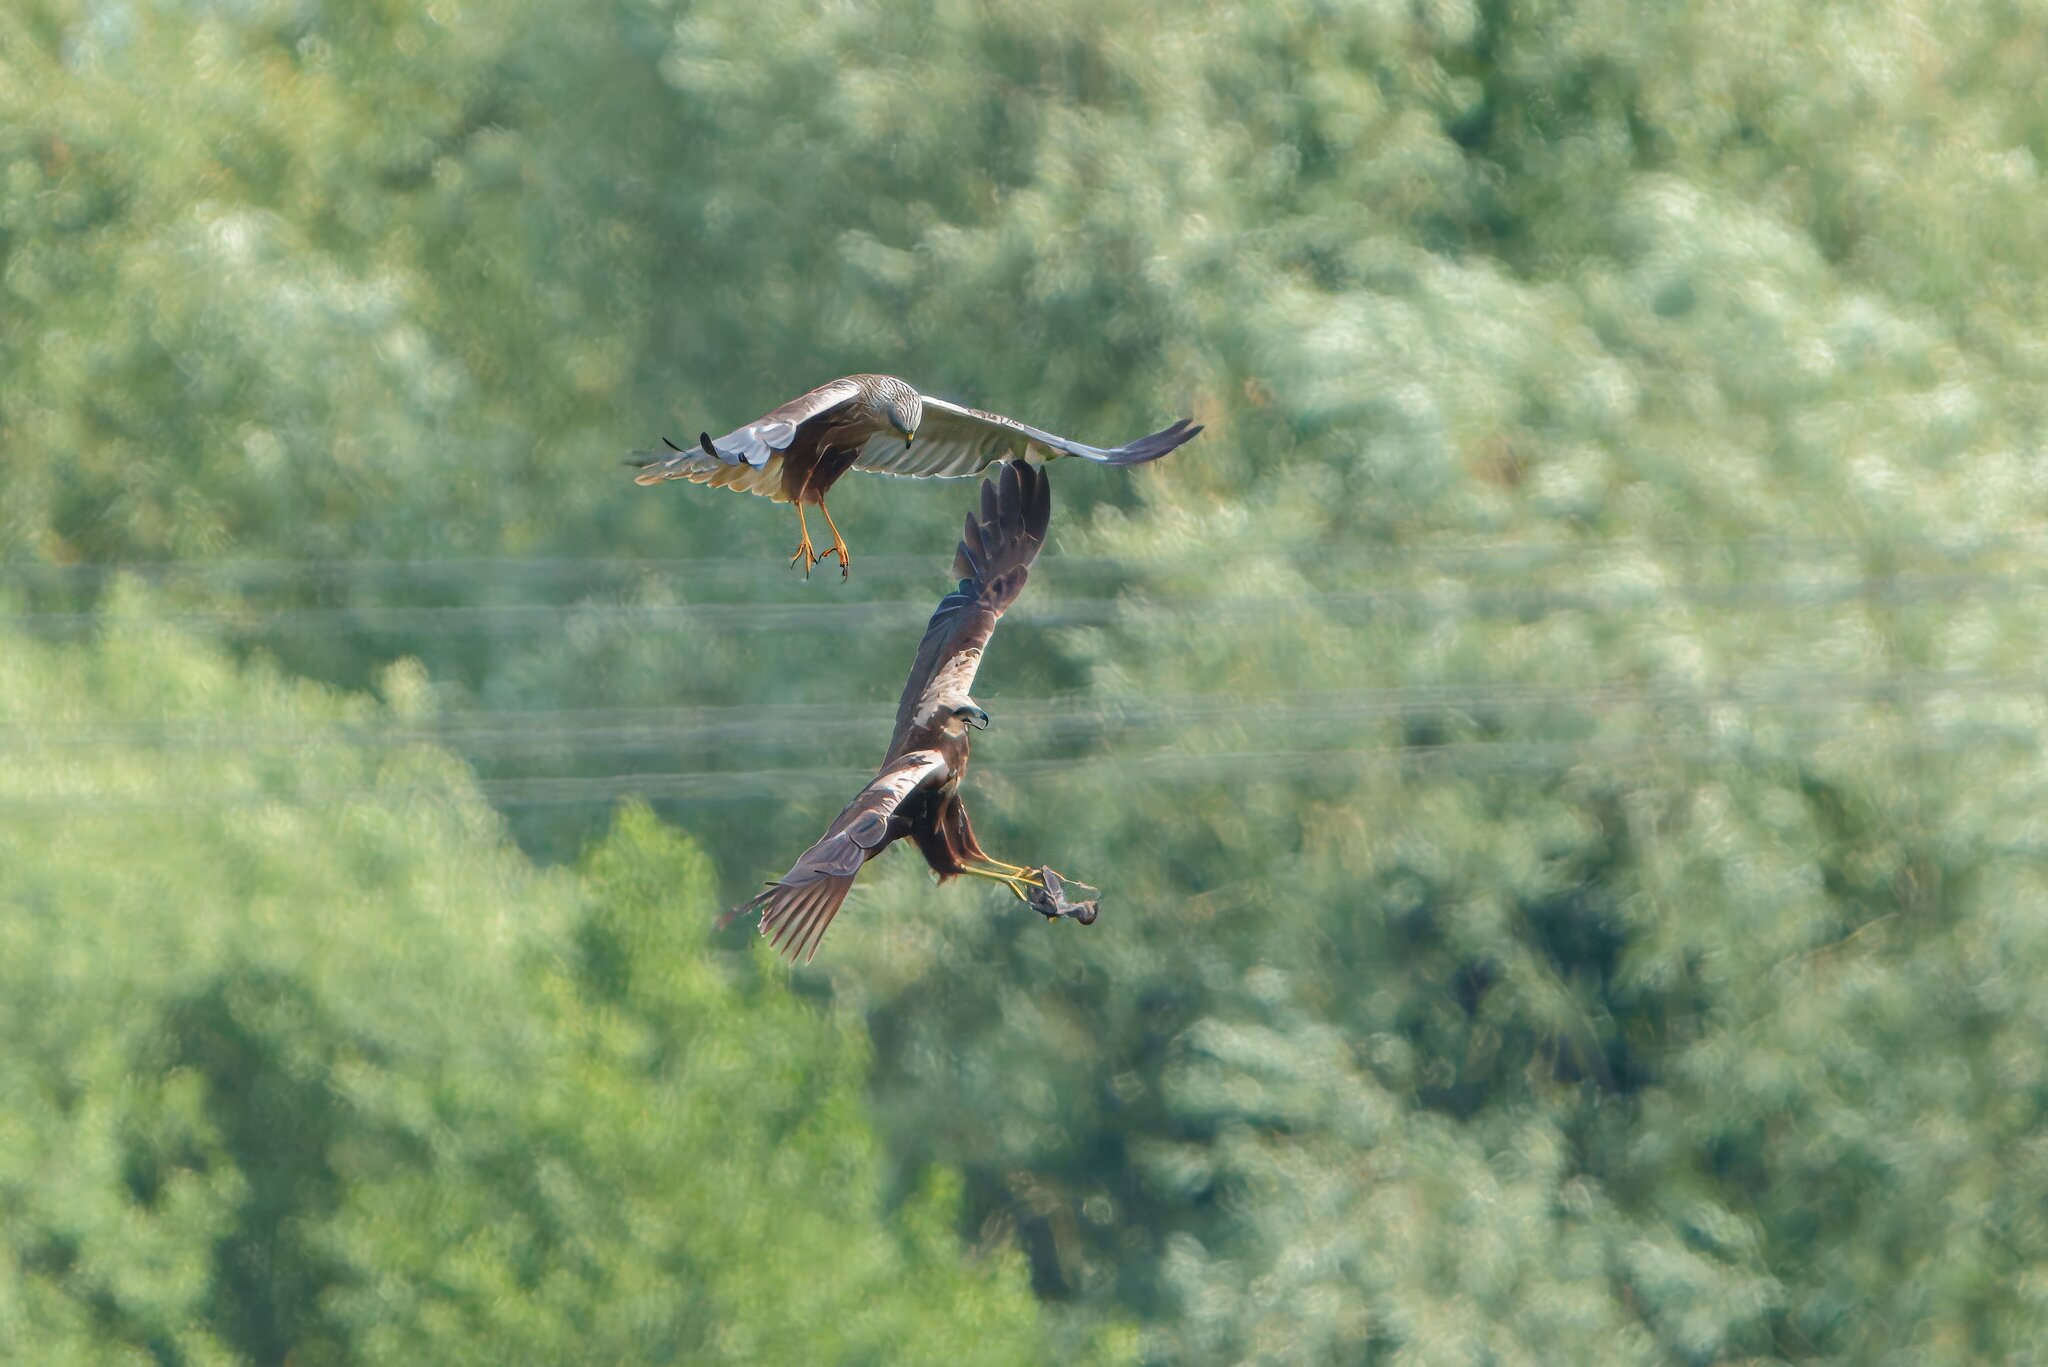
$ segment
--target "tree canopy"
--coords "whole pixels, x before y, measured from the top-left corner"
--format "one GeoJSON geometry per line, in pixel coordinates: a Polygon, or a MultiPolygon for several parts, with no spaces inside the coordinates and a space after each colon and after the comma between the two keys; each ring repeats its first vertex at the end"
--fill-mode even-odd
{"type": "Polygon", "coordinates": [[[1040,1361],[1048,1352],[1016,1254],[960,1249],[958,1176],[929,1168],[896,1200],[863,1103],[869,1050],[858,1022],[800,1001],[768,969],[720,962],[698,917],[672,914],[711,895],[707,862],[689,840],[632,807],[574,871],[537,871],[512,847],[459,761],[417,739],[418,672],[393,669],[381,704],[233,664],[162,627],[131,597],[88,648],[8,640],[0,658],[0,722],[8,731],[0,857],[7,872],[1,981],[0,1351],[35,1362],[1040,1361]],[[288,765],[218,745],[225,725],[261,725],[296,737],[288,765]],[[45,805],[53,791],[81,796],[58,816],[45,805]]]}
{"type": "Polygon", "coordinates": [[[534,1356],[898,1362],[971,1344],[1025,1361],[1098,1353],[1161,1363],[2031,1361],[2048,1325],[2043,1112],[2043,460],[2048,28],[2007,0],[1252,4],[522,0],[493,6],[25,2],[0,13],[0,421],[2,1057],[0,1344],[181,1361],[534,1356]],[[940,592],[969,487],[849,476],[833,511],[862,550],[851,583],[789,581],[787,510],[713,490],[630,486],[625,450],[739,422],[821,379],[871,369],[1097,442],[1195,414],[1205,435],[1141,472],[1056,467],[1054,540],[981,672],[976,830],[989,850],[1103,885],[1098,924],[1045,927],[988,888],[931,888],[907,855],[865,873],[816,966],[784,981],[703,927],[811,841],[879,754],[917,630],[940,592]]]}

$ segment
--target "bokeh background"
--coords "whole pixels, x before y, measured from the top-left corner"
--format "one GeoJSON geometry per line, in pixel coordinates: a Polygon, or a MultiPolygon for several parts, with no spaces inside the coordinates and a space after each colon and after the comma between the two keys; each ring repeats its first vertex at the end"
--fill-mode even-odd
{"type": "Polygon", "coordinates": [[[2048,779],[2045,768],[2048,14],[2014,1],[1605,0],[1059,0],[812,5],[801,0],[11,0],[0,28],[0,1356],[33,1363],[1018,1362],[1514,1364],[2040,1362],[2048,1336],[2048,779]],[[873,763],[973,487],[852,476],[834,497],[855,573],[796,579],[788,510],[696,487],[633,488],[626,450],[731,426],[824,379],[866,369],[1104,443],[1195,414],[1208,433],[1138,472],[1055,466],[1055,538],[984,668],[973,802],[990,849],[1101,884],[1101,921],[1047,926],[991,886],[937,887],[900,851],[868,869],[815,965],[791,971],[712,918],[803,849],[873,763]]]}

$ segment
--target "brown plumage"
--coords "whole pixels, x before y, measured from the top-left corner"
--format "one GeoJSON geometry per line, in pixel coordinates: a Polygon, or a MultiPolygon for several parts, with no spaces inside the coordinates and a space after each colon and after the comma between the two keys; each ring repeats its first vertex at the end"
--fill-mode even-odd
{"type": "Polygon", "coordinates": [[[1017,460],[982,485],[980,518],[969,516],[953,565],[960,582],[939,604],[927,627],[901,697],[891,741],[877,776],[836,816],[826,832],[780,879],[721,919],[721,927],[743,913],[760,912],[760,932],[791,957],[811,956],[863,865],[899,839],[910,838],[942,881],[963,873],[1000,881],[1051,918],[1051,907],[1073,916],[1075,905],[1045,891],[1045,878],[1032,870],[992,859],[979,847],[958,790],[969,763],[970,729],[986,728],[988,716],[969,694],[983,652],[1003,612],[1014,602],[1045,539],[1050,513],[1050,482],[1043,472],[1017,460]]]}
{"type": "Polygon", "coordinates": [[[850,469],[916,477],[969,477],[1008,457],[1042,463],[1066,455],[1108,465],[1136,465],[1163,456],[1203,430],[1188,419],[1121,447],[1105,449],[1081,444],[1005,417],[924,395],[903,380],[887,375],[855,375],[832,381],[717,439],[701,433],[697,445],[634,453],[636,483],[647,485],[677,478],[757,494],[798,507],[801,542],[790,563],[803,562],[806,573],[826,556],[838,555],[846,576],[850,554],[824,502],[829,489],[850,469]],[[812,546],[803,510],[808,504],[820,507],[833,534],[834,545],[820,556],[812,546]]]}

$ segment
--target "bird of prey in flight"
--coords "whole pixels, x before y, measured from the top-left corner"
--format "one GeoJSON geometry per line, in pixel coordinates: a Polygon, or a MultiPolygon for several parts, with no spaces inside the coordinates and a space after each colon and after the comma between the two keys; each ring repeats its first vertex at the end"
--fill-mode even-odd
{"type": "Polygon", "coordinates": [[[1165,455],[1203,430],[1188,419],[1120,447],[1105,449],[1078,443],[1011,419],[925,395],[903,380],[886,375],[856,375],[835,380],[787,402],[754,421],[716,439],[703,432],[695,446],[635,452],[629,463],[641,470],[634,480],[643,486],[677,478],[758,494],[797,506],[801,540],[790,564],[803,563],[805,573],[827,556],[838,555],[844,579],[850,568],[849,551],[824,502],[831,487],[849,468],[904,476],[951,478],[972,476],[1001,459],[1018,458],[1040,463],[1065,455],[1114,466],[1138,465],[1165,455]],[[821,555],[812,546],[804,511],[806,505],[819,506],[833,535],[833,545],[821,555]]]}
{"type": "Polygon", "coordinates": [[[939,604],[926,628],[900,700],[893,734],[878,775],[833,819],[827,831],[779,880],[720,919],[721,928],[743,913],[760,912],[760,932],[791,957],[811,957],[863,865],[898,839],[910,838],[942,881],[963,874],[998,881],[1050,920],[1065,916],[1087,923],[1095,919],[1097,901],[1072,902],[1055,874],[994,860],[977,843],[958,789],[968,766],[971,730],[987,728],[989,715],[969,696],[978,665],[999,618],[1018,596],[1047,533],[1051,502],[1048,476],[1023,461],[1011,461],[982,485],[980,517],[969,515],[953,566],[960,583],[939,604]]]}

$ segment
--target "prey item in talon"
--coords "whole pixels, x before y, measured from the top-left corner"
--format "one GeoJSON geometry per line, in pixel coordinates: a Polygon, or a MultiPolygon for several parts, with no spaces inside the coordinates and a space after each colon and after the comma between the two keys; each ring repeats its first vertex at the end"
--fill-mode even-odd
{"type": "Polygon", "coordinates": [[[1100,891],[1087,884],[1074,883],[1073,887],[1084,888],[1097,895],[1085,900],[1073,900],[1069,895],[1069,884],[1052,867],[1044,866],[1039,871],[1044,886],[1031,889],[1026,900],[1031,907],[1049,920],[1071,918],[1084,925],[1093,924],[1099,911],[1100,891]]]}

